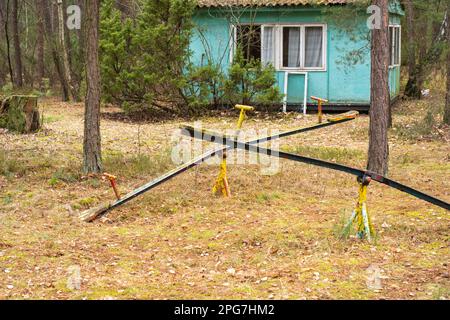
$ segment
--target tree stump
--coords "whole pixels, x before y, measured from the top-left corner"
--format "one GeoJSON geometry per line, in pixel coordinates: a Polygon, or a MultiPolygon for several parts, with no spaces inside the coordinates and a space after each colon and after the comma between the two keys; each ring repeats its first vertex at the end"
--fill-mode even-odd
{"type": "Polygon", "coordinates": [[[37,96],[17,95],[6,97],[2,102],[0,108],[0,127],[13,131],[21,133],[30,133],[35,132],[41,128],[41,121],[37,105],[37,96]]]}

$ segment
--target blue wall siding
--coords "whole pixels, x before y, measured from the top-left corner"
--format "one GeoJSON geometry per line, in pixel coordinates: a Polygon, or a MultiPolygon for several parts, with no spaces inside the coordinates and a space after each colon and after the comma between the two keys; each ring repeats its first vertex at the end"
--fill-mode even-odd
{"type": "Polygon", "coordinates": [[[212,60],[216,63],[222,62],[221,64],[225,71],[230,64],[230,50],[229,46],[230,42],[230,27],[228,22],[225,18],[217,17],[212,17],[205,12],[199,12],[194,18],[195,27],[194,34],[191,40],[190,48],[192,52],[191,60],[194,64],[199,65],[207,62],[204,60],[206,57],[206,51],[208,56],[210,55],[212,60]]]}
{"type": "Polygon", "coordinates": [[[393,98],[397,97],[400,93],[400,67],[391,67],[389,71],[389,80],[390,92],[391,98],[393,98]]]}
{"type": "MultiPolygon", "coordinates": [[[[329,101],[335,103],[357,103],[368,104],[370,101],[370,52],[367,46],[367,40],[354,41],[349,39],[349,35],[339,30],[339,28],[331,24],[328,31],[328,56],[329,66],[328,73],[329,81],[328,85],[329,89],[329,101]],[[346,56],[357,50],[362,50],[362,58],[355,64],[344,63],[346,56]]],[[[367,32],[365,19],[361,19],[357,24],[361,33],[367,32]]]]}
{"type": "MultiPolygon", "coordinates": [[[[327,71],[308,71],[308,101],[312,102],[309,97],[313,95],[326,98],[332,103],[337,104],[345,103],[370,104],[370,54],[368,47],[364,52],[362,61],[352,65],[344,63],[344,57],[353,51],[367,46],[367,40],[353,41],[348,34],[342,32],[330,21],[321,14],[320,10],[301,7],[291,8],[264,8],[259,10],[253,23],[327,23],[327,71]]],[[[227,70],[230,63],[230,24],[220,11],[203,9],[198,9],[194,17],[194,21],[198,29],[191,41],[192,61],[199,66],[205,58],[205,41],[201,41],[202,38],[206,40],[209,54],[216,63],[220,61],[223,69],[227,70]]],[[[297,76],[289,75],[288,102],[295,103],[302,101],[304,76],[297,76]]],[[[390,70],[391,95],[395,96],[399,93],[400,71],[398,67],[390,70]]],[[[276,76],[279,88],[283,93],[285,75],[285,71],[278,71],[276,76]]],[[[366,20],[364,17],[355,22],[361,32],[367,32],[366,20]]],[[[243,15],[240,20],[241,24],[250,22],[249,16],[243,15]]],[[[399,18],[394,15],[391,19],[391,23],[399,23],[399,18]]]]}

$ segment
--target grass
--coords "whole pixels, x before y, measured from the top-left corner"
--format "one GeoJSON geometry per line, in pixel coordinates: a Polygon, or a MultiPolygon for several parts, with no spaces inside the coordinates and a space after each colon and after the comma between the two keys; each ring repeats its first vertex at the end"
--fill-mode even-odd
{"type": "MultiPolygon", "coordinates": [[[[42,132],[30,135],[0,134],[0,298],[7,299],[242,299],[449,299],[450,287],[448,275],[448,234],[450,219],[447,212],[394,190],[373,183],[369,189],[368,207],[378,236],[375,245],[355,239],[353,229],[346,240],[339,239],[341,228],[350,216],[356,202],[358,190],[354,177],[316,167],[280,160],[280,172],[272,176],[263,175],[256,165],[230,165],[228,169],[232,197],[225,199],[211,195],[211,189],[218,172],[217,165],[200,165],[167,182],[109,214],[106,220],[90,224],[79,222],[77,212],[115,198],[108,183],[99,177],[82,177],[82,105],[46,100],[46,121],[42,132]],[[376,292],[367,287],[367,269],[375,263],[383,272],[382,289],[376,292]],[[73,266],[80,270],[80,289],[69,289],[67,283],[73,266]]],[[[180,126],[179,122],[141,124],[139,130],[135,124],[102,120],[102,146],[105,171],[118,176],[119,191],[123,194],[175,167],[170,158],[171,133],[180,126]]],[[[449,182],[444,177],[448,168],[448,147],[439,137],[415,141],[399,138],[394,131],[391,137],[391,157],[390,176],[448,201],[449,182]]],[[[367,149],[368,118],[362,115],[355,122],[280,140],[280,148],[290,152],[364,168],[367,149]]],[[[280,121],[271,119],[245,122],[246,128],[272,127],[282,130],[316,123],[316,116],[309,115],[299,120],[293,116],[280,121]]],[[[394,118],[396,125],[411,126],[423,118],[422,102],[409,102],[394,118]]],[[[231,126],[231,119],[203,118],[203,126],[219,131],[231,126]]]]}
{"type": "Polygon", "coordinates": [[[282,198],[281,197],[281,195],[279,193],[275,192],[276,193],[271,193],[261,192],[256,195],[256,200],[259,202],[267,202],[273,200],[282,198]]]}
{"type": "Polygon", "coordinates": [[[444,108],[443,98],[441,99],[442,95],[436,94],[433,97],[412,103],[409,101],[402,101],[396,108],[396,113],[400,116],[394,122],[392,133],[397,139],[401,139],[407,141],[415,141],[419,139],[423,139],[440,141],[443,137],[448,139],[449,132],[445,128],[442,123],[444,108]],[[415,110],[411,110],[411,104],[414,105],[415,110]],[[404,118],[408,121],[403,121],[404,118]]]}
{"type": "Polygon", "coordinates": [[[164,149],[163,151],[152,155],[143,154],[137,155],[126,155],[120,152],[109,153],[105,155],[103,163],[106,172],[113,172],[125,177],[133,177],[145,175],[154,175],[165,171],[171,167],[171,149],[164,149]]]}
{"type": "Polygon", "coordinates": [[[44,116],[43,119],[43,124],[49,124],[57,122],[63,120],[63,116],[59,115],[55,116],[50,115],[48,116],[44,116]]]}
{"type": "Polygon", "coordinates": [[[426,138],[431,138],[435,133],[437,122],[434,115],[432,111],[428,111],[424,117],[424,118],[419,121],[417,121],[412,124],[402,124],[394,126],[394,131],[399,138],[407,140],[414,140],[426,138]]]}
{"type": "Polygon", "coordinates": [[[349,148],[337,147],[315,146],[284,146],[281,151],[291,152],[305,156],[310,157],[321,159],[329,161],[342,162],[360,160],[365,160],[365,153],[359,150],[349,148]]]}
{"type": "Polygon", "coordinates": [[[16,174],[22,175],[26,170],[26,167],[22,164],[15,158],[8,156],[6,152],[0,152],[0,174],[7,177],[10,177],[16,174]]]}
{"type": "Polygon", "coordinates": [[[81,176],[81,167],[72,167],[68,168],[66,167],[62,167],[57,169],[56,170],[52,175],[51,181],[52,180],[57,181],[61,181],[67,183],[74,183],[80,180],[81,176]]]}

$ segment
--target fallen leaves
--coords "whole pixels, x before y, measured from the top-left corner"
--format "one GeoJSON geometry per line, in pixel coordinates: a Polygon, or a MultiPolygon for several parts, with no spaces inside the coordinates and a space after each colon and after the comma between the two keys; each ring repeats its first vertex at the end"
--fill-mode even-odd
{"type": "MultiPolygon", "coordinates": [[[[47,182],[59,165],[68,169],[80,162],[82,135],[82,107],[57,103],[46,114],[59,116],[58,121],[47,124],[49,130],[25,137],[5,133],[0,135],[0,143],[19,160],[37,154],[56,162],[37,161],[25,174],[15,174],[10,178],[0,175],[1,194],[11,193],[11,199],[0,198],[0,288],[0,297],[25,296],[32,298],[84,299],[150,298],[301,299],[337,298],[341,299],[380,298],[392,299],[449,298],[448,239],[449,218],[446,213],[386,188],[374,185],[370,190],[369,208],[378,232],[383,233],[373,246],[358,240],[341,241],[331,233],[341,214],[347,217],[357,197],[357,185],[352,177],[315,168],[282,161],[282,170],[273,177],[262,177],[257,166],[230,166],[230,182],[234,196],[227,200],[211,197],[211,186],[217,173],[217,167],[204,165],[182,175],[110,214],[107,223],[83,224],[69,217],[77,199],[112,197],[109,185],[95,184],[93,179],[61,183],[52,188],[47,182]],[[80,265],[82,271],[80,290],[67,290],[67,274],[66,266],[80,265]],[[382,271],[377,277],[372,274],[370,289],[367,285],[367,268],[376,264],[382,271]],[[260,196],[277,194],[277,198],[259,201],[260,196]]],[[[411,145],[396,140],[392,152],[392,175],[444,198],[447,196],[448,182],[442,179],[449,151],[439,143],[420,141],[411,145]]],[[[281,145],[302,146],[308,145],[328,150],[330,146],[355,150],[366,155],[368,119],[362,116],[354,123],[282,140],[281,145]]],[[[135,138],[136,124],[102,119],[102,136],[106,154],[117,152],[132,154],[138,152],[135,138]]],[[[162,124],[144,122],[141,126],[142,149],[152,157],[169,141],[171,130],[180,124],[175,121],[162,124]]],[[[262,118],[247,122],[248,127],[270,127],[283,130],[316,122],[315,115],[295,116],[277,121],[262,118]]],[[[121,190],[129,190],[152,178],[146,175],[121,176],[121,190]]],[[[203,119],[205,127],[221,130],[229,127],[235,119],[203,119]]],[[[355,166],[365,159],[344,159],[355,166]]]]}

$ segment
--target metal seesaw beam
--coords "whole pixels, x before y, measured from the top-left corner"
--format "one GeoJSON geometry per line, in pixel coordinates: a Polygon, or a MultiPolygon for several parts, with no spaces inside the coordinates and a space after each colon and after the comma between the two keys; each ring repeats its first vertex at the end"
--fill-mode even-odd
{"type": "Polygon", "coordinates": [[[211,142],[226,145],[230,148],[236,149],[240,149],[255,153],[265,154],[263,155],[273,156],[294,161],[322,167],[354,175],[360,177],[369,176],[373,180],[388,186],[445,209],[450,211],[450,204],[444,201],[415,189],[390,179],[375,173],[335,163],[294,154],[265,148],[228,138],[217,133],[196,131],[197,130],[189,130],[189,136],[211,142]]]}
{"type": "MultiPolygon", "coordinates": [[[[225,151],[234,148],[226,145],[225,147],[214,149],[180,166],[134,190],[118,200],[111,203],[107,203],[85,211],[80,214],[80,219],[87,222],[93,221],[105,215],[110,211],[130,201],[136,197],[177,176],[193,167],[202,163],[208,159],[225,151]]],[[[294,135],[340,124],[354,120],[356,118],[346,118],[344,113],[342,119],[309,127],[296,129],[274,135],[258,138],[247,142],[249,145],[261,143],[276,139],[294,135]]],[[[183,134],[196,130],[194,127],[183,127],[183,134]]],[[[198,134],[202,137],[202,132],[198,134]]]]}

